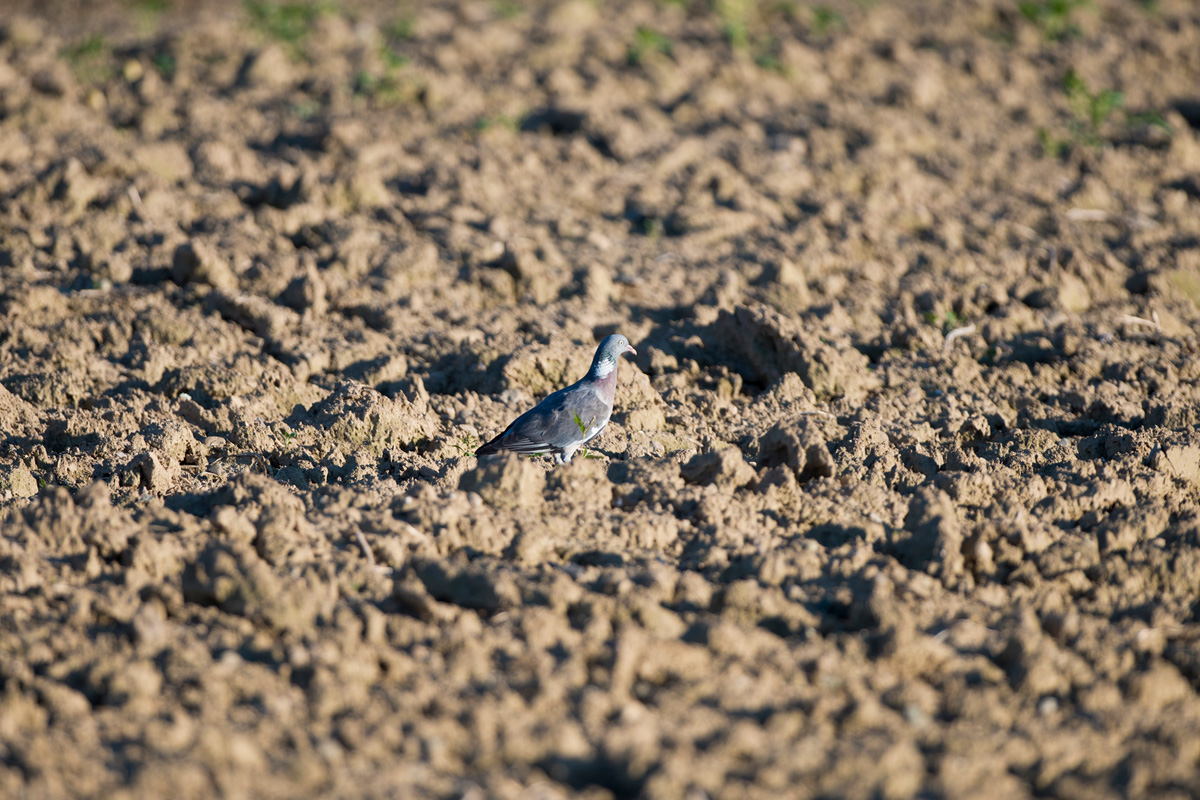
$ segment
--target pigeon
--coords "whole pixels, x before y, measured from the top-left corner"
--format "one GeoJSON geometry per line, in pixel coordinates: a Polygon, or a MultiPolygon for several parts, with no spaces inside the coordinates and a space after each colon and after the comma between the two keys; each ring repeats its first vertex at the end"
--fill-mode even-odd
{"type": "Polygon", "coordinates": [[[534,407],[520,416],[495,438],[478,448],[475,454],[479,457],[505,451],[527,454],[553,454],[556,464],[569,463],[577,450],[602,431],[609,421],[613,408],[619,357],[626,353],[637,354],[624,335],[610,335],[600,343],[587,375],[574,384],[551,394],[534,407]]]}

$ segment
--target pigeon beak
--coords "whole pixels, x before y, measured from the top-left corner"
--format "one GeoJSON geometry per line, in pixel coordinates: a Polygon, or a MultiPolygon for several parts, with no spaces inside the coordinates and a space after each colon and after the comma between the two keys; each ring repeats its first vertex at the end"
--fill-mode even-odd
{"type": "Polygon", "coordinates": [[[627,345],[627,349],[626,352],[635,355],[637,355],[637,350],[630,345],[627,345]]]}

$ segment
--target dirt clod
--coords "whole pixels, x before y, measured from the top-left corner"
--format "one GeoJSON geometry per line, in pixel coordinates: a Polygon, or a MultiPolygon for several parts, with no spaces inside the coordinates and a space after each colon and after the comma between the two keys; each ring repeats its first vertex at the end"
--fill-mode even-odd
{"type": "Polygon", "coordinates": [[[504,453],[480,461],[479,465],[460,476],[458,488],[463,491],[476,493],[488,504],[494,508],[512,511],[518,509],[536,509],[543,502],[543,493],[546,482],[546,472],[544,468],[516,454],[504,453]]]}
{"type": "Polygon", "coordinates": [[[724,448],[713,452],[695,455],[681,466],[681,473],[688,482],[702,485],[715,484],[732,488],[741,488],[754,480],[755,474],[753,468],[747,464],[740,451],[734,448],[724,448]]]}
{"type": "Polygon", "coordinates": [[[780,421],[759,438],[758,445],[758,463],[762,467],[786,466],[800,482],[819,477],[830,477],[835,474],[836,465],[818,425],[809,419],[803,418],[790,422],[780,421]]]}
{"type": "Polygon", "coordinates": [[[193,239],[179,245],[174,252],[172,267],[172,276],[178,284],[197,283],[228,291],[235,291],[237,287],[237,279],[227,263],[218,254],[212,245],[202,239],[193,239]]]}

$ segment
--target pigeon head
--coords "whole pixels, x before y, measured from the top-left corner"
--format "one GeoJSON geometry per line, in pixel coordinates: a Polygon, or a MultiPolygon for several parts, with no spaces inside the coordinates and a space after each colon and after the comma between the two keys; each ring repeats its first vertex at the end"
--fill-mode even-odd
{"type": "Polygon", "coordinates": [[[636,355],[636,350],[630,345],[628,339],[623,335],[615,334],[607,337],[603,340],[597,350],[589,372],[590,377],[601,379],[605,378],[615,371],[619,357],[627,353],[636,355]]]}

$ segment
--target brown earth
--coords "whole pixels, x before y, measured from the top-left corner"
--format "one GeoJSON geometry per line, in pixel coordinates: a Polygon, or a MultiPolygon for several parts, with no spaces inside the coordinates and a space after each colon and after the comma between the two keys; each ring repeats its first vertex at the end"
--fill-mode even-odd
{"type": "Polygon", "coordinates": [[[356,5],[8,3],[0,35],[0,797],[772,798],[1196,797],[1200,785],[1200,6],[1187,1],[1066,3],[966,2],[464,2],[356,5]],[[621,368],[616,415],[590,455],[564,467],[509,456],[477,463],[470,451],[538,398],[581,375],[601,335],[622,331],[640,352],[621,368]]]}

